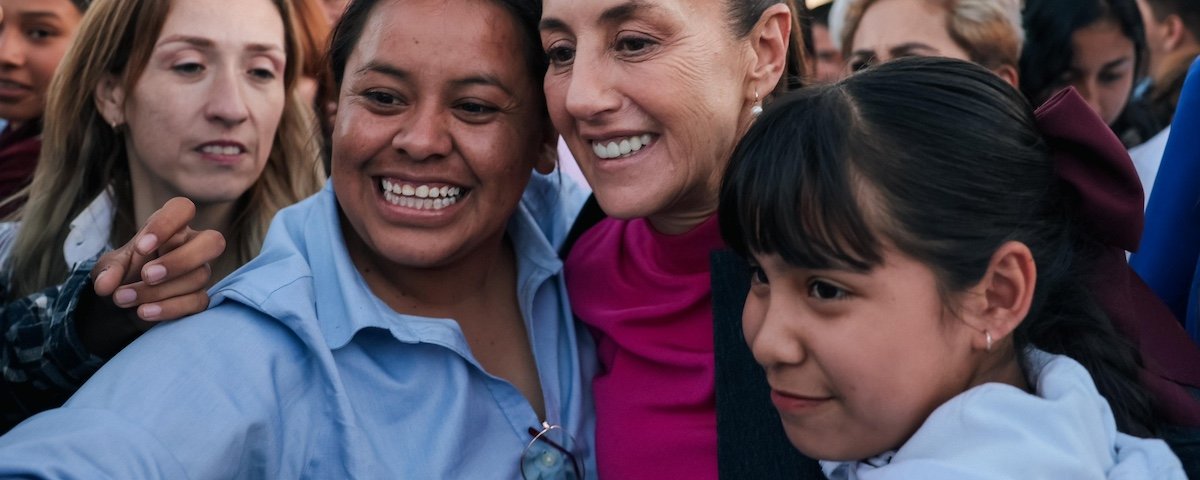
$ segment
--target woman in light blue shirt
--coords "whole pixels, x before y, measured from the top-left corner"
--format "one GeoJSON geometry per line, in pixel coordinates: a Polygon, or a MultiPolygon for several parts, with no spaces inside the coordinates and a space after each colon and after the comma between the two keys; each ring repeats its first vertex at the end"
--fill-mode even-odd
{"type": "Polygon", "coordinates": [[[36,416],[0,439],[0,476],[97,478],[580,478],[593,467],[590,380],[595,349],[570,316],[556,251],[584,197],[563,176],[551,175],[555,139],[539,84],[545,67],[537,35],[538,3],[530,0],[369,0],[352,3],[334,34],[331,58],[340,93],[330,182],[322,192],[277,214],[259,256],[213,288],[211,309],[190,319],[156,327],[113,359],[64,407],[36,416]]]}

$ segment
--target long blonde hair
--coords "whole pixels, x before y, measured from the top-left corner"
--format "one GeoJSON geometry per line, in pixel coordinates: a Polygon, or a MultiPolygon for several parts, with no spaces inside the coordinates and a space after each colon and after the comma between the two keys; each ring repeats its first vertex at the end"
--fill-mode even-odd
{"type": "MultiPolygon", "coordinates": [[[[115,199],[116,209],[110,241],[122,244],[136,234],[130,173],[123,133],[110,127],[98,111],[94,96],[97,86],[108,76],[115,76],[127,92],[133,90],[145,68],[171,8],[171,0],[96,0],[82,21],[73,44],[65,56],[50,86],[44,120],[43,144],[37,168],[30,185],[17,195],[29,198],[17,217],[22,224],[9,258],[9,298],[18,298],[63,281],[69,272],[61,250],[69,231],[68,224],[94,199],[111,187],[115,199]]],[[[295,87],[303,66],[291,0],[273,0],[283,18],[288,61],[284,79],[286,102],[265,169],[253,186],[238,199],[237,216],[225,236],[240,265],[257,254],[273,215],[280,209],[316,192],[323,182],[312,110],[297,97],[295,87]]]]}

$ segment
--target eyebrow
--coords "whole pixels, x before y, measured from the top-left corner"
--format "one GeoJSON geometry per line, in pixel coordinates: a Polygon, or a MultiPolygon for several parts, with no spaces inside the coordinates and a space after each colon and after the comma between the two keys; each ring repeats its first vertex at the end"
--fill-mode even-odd
{"type": "MultiPolygon", "coordinates": [[[[400,81],[409,81],[413,75],[408,71],[398,67],[377,61],[368,62],[368,63],[356,70],[356,74],[360,75],[368,73],[379,73],[393,78],[400,81]]],[[[495,87],[503,91],[507,94],[512,95],[512,93],[498,77],[488,74],[478,74],[452,80],[450,83],[454,88],[460,88],[474,85],[495,87]]]]}
{"type": "Polygon", "coordinates": [[[891,47],[889,51],[893,57],[908,55],[916,51],[922,51],[940,54],[941,52],[937,49],[924,43],[916,42],[908,42],[891,47]]]}
{"type": "MultiPolygon", "coordinates": [[[[200,37],[181,35],[174,35],[163,38],[155,47],[156,49],[172,43],[185,43],[201,49],[210,49],[215,47],[216,43],[211,39],[200,37]]],[[[255,43],[247,44],[245,49],[255,52],[268,53],[273,52],[283,54],[284,50],[281,46],[273,44],[255,43]]]]}
{"type": "Polygon", "coordinates": [[[1127,56],[1107,63],[1102,66],[1101,70],[1108,70],[1119,67],[1124,66],[1124,64],[1131,63],[1133,58],[1127,56]]]}
{"type": "MultiPolygon", "coordinates": [[[[609,8],[602,12],[597,23],[604,24],[618,24],[628,20],[636,15],[639,11],[652,10],[658,8],[654,5],[645,2],[641,0],[633,0],[626,3],[609,8]]],[[[567,26],[565,22],[556,18],[549,17],[543,19],[539,24],[539,30],[553,30],[566,31],[570,30],[567,26]]]]}
{"type": "Polygon", "coordinates": [[[24,20],[34,20],[42,18],[46,18],[58,20],[64,18],[59,13],[51,11],[23,11],[17,13],[15,16],[22,18],[24,20]]]}

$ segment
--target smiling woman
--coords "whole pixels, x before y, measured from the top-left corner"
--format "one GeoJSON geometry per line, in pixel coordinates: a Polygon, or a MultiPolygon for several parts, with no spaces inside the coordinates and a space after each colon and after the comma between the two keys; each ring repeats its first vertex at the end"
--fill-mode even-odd
{"type": "Polygon", "coordinates": [[[2,291],[6,302],[0,313],[8,338],[3,351],[5,386],[16,391],[2,405],[6,424],[59,403],[114,353],[154,323],[202,310],[208,304],[205,289],[257,254],[269,221],[277,210],[315,192],[321,184],[315,146],[308,139],[312,117],[294,96],[298,67],[286,61],[296,45],[287,1],[168,0],[99,0],[92,5],[49,90],[41,159],[17,222],[0,225],[0,261],[3,265],[2,291]],[[175,196],[191,200],[169,202],[175,196]],[[152,215],[166,204],[165,213],[152,215]]]}
{"type": "MultiPolygon", "coordinates": [[[[278,213],[259,255],[213,288],[212,307],[193,318],[156,327],[120,353],[63,408],[38,415],[0,439],[0,476],[96,475],[124,478],[486,478],[579,479],[595,471],[590,381],[595,369],[595,348],[570,314],[557,250],[584,198],[566,179],[551,174],[555,141],[539,82],[546,68],[536,40],[539,9],[533,0],[367,0],[352,2],[334,33],[329,57],[340,95],[333,137],[332,179],[322,192],[278,213]]],[[[164,68],[161,78],[193,89],[192,79],[217,68],[203,60],[225,42],[192,42],[190,32],[178,46],[169,35],[146,69],[164,68]]],[[[274,50],[257,48],[232,56],[242,67],[220,80],[254,92],[266,81],[274,50]]],[[[257,151],[251,138],[231,137],[239,143],[188,143],[200,159],[221,168],[230,153],[257,151]]],[[[204,110],[221,119],[249,110],[223,99],[204,110]]],[[[126,118],[156,118],[150,110],[125,108],[126,118]]]]}
{"type": "Polygon", "coordinates": [[[41,145],[41,119],[45,106],[46,92],[52,77],[72,40],[83,13],[89,4],[90,0],[0,0],[0,7],[6,13],[0,21],[0,118],[7,122],[0,136],[0,218],[6,217],[19,207],[20,198],[9,198],[28,184],[36,164],[41,145]]]}

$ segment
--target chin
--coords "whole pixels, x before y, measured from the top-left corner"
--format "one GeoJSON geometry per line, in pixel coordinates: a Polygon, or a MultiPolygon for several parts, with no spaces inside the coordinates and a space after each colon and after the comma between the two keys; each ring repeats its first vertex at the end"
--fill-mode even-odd
{"type": "Polygon", "coordinates": [[[598,203],[607,216],[623,220],[627,220],[648,217],[663,210],[654,199],[645,198],[630,194],[624,189],[619,189],[608,194],[602,194],[594,191],[598,203]]]}

